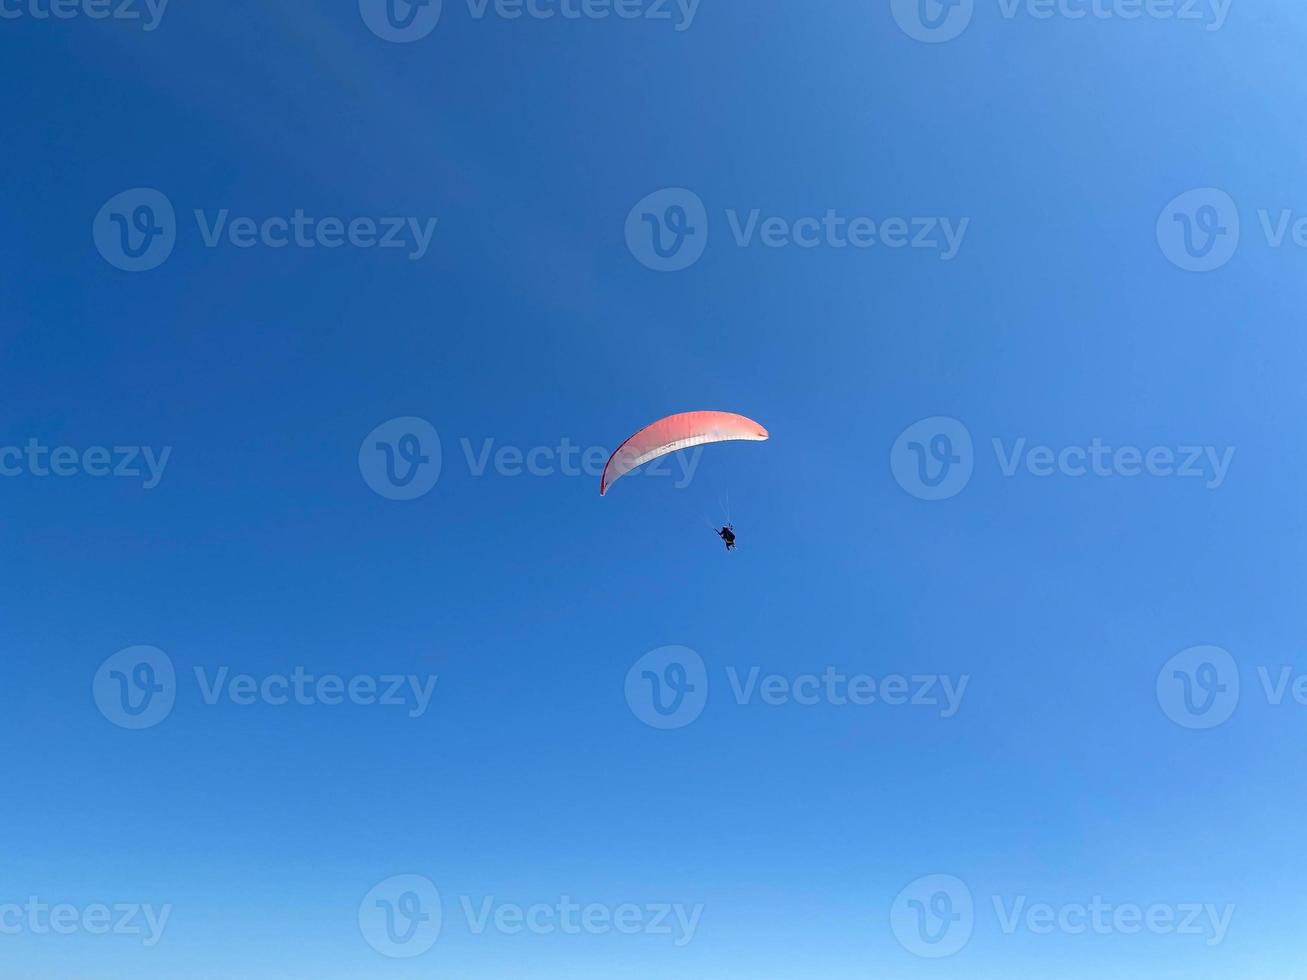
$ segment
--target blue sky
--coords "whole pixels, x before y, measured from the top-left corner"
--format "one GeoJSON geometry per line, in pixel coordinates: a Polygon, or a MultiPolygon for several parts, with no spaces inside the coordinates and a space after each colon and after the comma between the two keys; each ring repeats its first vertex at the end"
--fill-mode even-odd
{"type": "Polygon", "coordinates": [[[1271,978],[1301,963],[1304,706],[1294,697],[1303,628],[1302,248],[1293,223],[1307,214],[1300,55],[1307,13],[1289,2],[1147,8],[982,0],[952,8],[934,35],[899,1],[724,4],[627,6],[640,17],[538,17],[448,0],[427,35],[387,41],[379,6],[169,5],[144,20],[42,17],[44,0],[7,0],[0,26],[6,152],[0,158],[0,494],[3,775],[0,976],[18,978],[821,977],[1271,978]],[[770,443],[721,445],[599,495],[594,474],[566,475],[559,446],[601,452],[663,414],[701,408],[741,411],[769,427],[770,443]],[[695,228],[679,271],[657,271],[646,213],[669,234],[677,203],[695,228]],[[377,441],[427,455],[420,497],[386,485],[377,441]],[[114,235],[158,226],[156,267],[133,272],[114,235]],[[670,684],[687,668],[689,715],[659,716],[645,671],[670,684]],[[1128,930],[1131,906],[1193,919],[1194,929],[1128,930]],[[1126,917],[1100,935],[1073,927],[1096,897],[1126,917]],[[141,717],[115,707],[115,693],[139,681],[160,688],[141,717]],[[729,557],[706,525],[730,515],[741,541],[729,557]],[[66,935],[52,933],[34,904],[72,908],[66,935]],[[299,212],[316,244],[275,246],[299,212]],[[835,675],[877,685],[870,704],[850,701],[835,675]],[[567,902],[598,909],[578,935],[564,928],[567,902]],[[98,906],[135,917],[97,935],[98,906]],[[875,244],[837,247],[857,220],[875,244]],[[625,915],[632,934],[594,924],[625,915]]]}

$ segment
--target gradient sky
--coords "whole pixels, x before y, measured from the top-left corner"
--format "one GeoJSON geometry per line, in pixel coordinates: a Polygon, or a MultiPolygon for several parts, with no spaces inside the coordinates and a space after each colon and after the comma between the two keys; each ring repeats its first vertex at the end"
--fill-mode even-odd
{"type": "Polygon", "coordinates": [[[169,4],[157,22],[37,17],[45,0],[2,0],[5,153],[0,154],[0,447],[72,447],[73,474],[40,476],[24,452],[0,455],[0,740],[0,978],[52,978],[833,978],[1261,980],[1302,968],[1306,707],[1264,688],[1303,660],[1305,248],[1263,230],[1307,215],[1306,8],[1285,0],[1194,6],[1203,19],[1121,16],[1129,2],[1029,6],[985,0],[951,10],[956,38],[914,37],[912,2],[701,2],[690,20],[509,17],[447,0],[434,31],[403,44],[380,38],[373,5],[169,4]],[[608,448],[662,414],[705,407],[745,413],[769,427],[772,441],[704,451],[691,480],[627,477],[601,500],[595,476],[474,468],[484,449],[608,448]],[[437,219],[428,250],[205,245],[203,218],[437,219]],[[429,705],[206,703],[201,676],[437,676],[429,705]],[[966,221],[959,249],[738,246],[732,229],[757,217],[966,221]],[[462,908],[552,905],[702,907],[693,936],[478,932],[462,908]],[[1090,904],[1234,907],[1219,943],[1202,936],[1005,929],[999,906],[1090,904]],[[731,678],[929,675],[967,683],[956,713],[925,705],[739,702],[731,678]],[[1013,447],[1090,447],[1201,448],[1230,461],[1221,480],[1145,474],[1003,471],[1013,447]],[[443,900],[440,939],[413,958],[384,956],[359,917],[396,874],[427,878],[443,900]],[[105,203],[136,188],[154,189],[175,209],[176,245],[156,269],[126,272],[111,261],[105,203]],[[650,650],[690,647],[704,663],[699,717],[665,731],[627,690],[627,674],[650,650]],[[175,669],[171,713],[138,731],[97,701],[117,651],[155,646],[175,669]],[[424,419],[440,438],[439,481],[413,501],[378,492],[374,429],[397,418],[424,419]],[[703,255],[679,272],[648,268],[640,201],[667,189],[702,205],[703,255]],[[6,905],[170,906],[163,937],[43,933],[6,905]],[[960,881],[976,909],[951,958],[923,958],[902,908],[957,901],[960,881]],[[946,500],[924,500],[911,470],[941,431],[971,478],[946,500]],[[86,450],[172,447],[158,480],[88,474],[86,450]],[[728,557],[706,525],[730,515],[741,549],[728,557]],[[1212,696],[1219,716],[1185,712],[1184,682],[1212,696]]]}

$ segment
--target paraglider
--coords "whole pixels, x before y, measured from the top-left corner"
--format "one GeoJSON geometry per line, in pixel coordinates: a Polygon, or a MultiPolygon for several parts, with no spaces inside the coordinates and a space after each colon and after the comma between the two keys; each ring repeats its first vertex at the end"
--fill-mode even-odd
{"type": "Polygon", "coordinates": [[[735,537],[733,524],[727,524],[722,528],[715,531],[724,541],[728,552],[735,549],[735,537]]]}
{"type": "Polygon", "coordinates": [[[640,430],[626,440],[610,457],[602,473],[600,494],[604,496],[613,483],[639,466],[676,451],[701,445],[729,441],[766,441],[769,437],[767,430],[758,423],[741,415],[712,411],[695,411],[666,417],[640,430]]]}
{"type": "MultiPolygon", "coordinates": [[[[742,415],[713,411],[696,411],[668,416],[638,431],[620,445],[610,457],[601,475],[600,495],[605,495],[613,483],[636,468],[661,457],[680,450],[713,443],[732,441],[767,441],[769,432],[758,423],[742,415]]],[[[728,513],[726,525],[712,530],[725,542],[728,551],[735,550],[735,530],[728,513]]]]}

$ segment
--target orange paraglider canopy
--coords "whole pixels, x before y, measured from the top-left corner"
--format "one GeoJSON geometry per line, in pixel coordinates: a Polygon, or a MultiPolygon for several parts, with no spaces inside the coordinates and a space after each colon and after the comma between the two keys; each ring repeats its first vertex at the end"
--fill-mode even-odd
{"type": "Polygon", "coordinates": [[[678,450],[711,443],[742,440],[749,441],[767,441],[769,432],[758,423],[742,415],[713,411],[695,411],[668,416],[640,430],[629,438],[612,454],[602,473],[600,492],[602,497],[614,482],[641,465],[678,450]]]}

